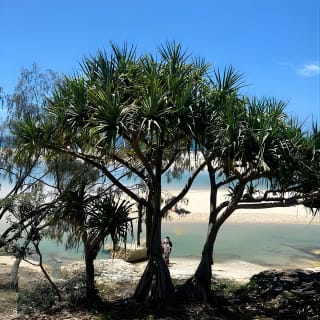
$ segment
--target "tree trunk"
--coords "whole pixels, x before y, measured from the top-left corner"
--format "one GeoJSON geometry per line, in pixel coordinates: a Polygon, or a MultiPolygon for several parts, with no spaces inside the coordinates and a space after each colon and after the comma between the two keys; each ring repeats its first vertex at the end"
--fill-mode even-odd
{"type": "Polygon", "coordinates": [[[158,215],[154,221],[152,236],[150,240],[150,248],[148,248],[150,254],[147,265],[143,274],[140,280],[135,292],[134,297],[137,301],[144,301],[149,302],[156,303],[168,300],[172,297],[174,290],[169,271],[168,267],[165,262],[162,256],[161,241],[161,217],[158,213],[158,215]]]}
{"type": "Polygon", "coordinates": [[[211,286],[212,273],[213,257],[213,249],[216,238],[219,229],[219,225],[211,223],[209,226],[208,235],[205,243],[200,262],[192,278],[188,279],[185,284],[178,288],[177,293],[177,298],[184,301],[186,301],[212,303],[211,286]]]}
{"type": "Polygon", "coordinates": [[[146,221],[145,219],[146,229],[146,241],[147,253],[148,259],[151,255],[151,250],[150,252],[151,244],[151,238],[152,228],[152,224],[154,213],[153,207],[152,204],[153,200],[152,195],[154,193],[149,191],[147,202],[147,205],[145,209],[145,215],[146,221]]]}
{"type": "MultiPolygon", "coordinates": [[[[162,256],[161,237],[161,224],[162,220],[161,203],[161,185],[162,163],[162,148],[158,147],[156,151],[155,159],[154,176],[151,176],[152,183],[149,183],[148,204],[146,215],[147,229],[147,241],[148,263],[136,289],[134,297],[137,301],[142,301],[156,303],[167,301],[169,301],[174,292],[174,287],[172,283],[169,270],[162,256]]],[[[159,147],[162,146],[163,140],[163,132],[159,138],[159,147]]]]}
{"type": "Polygon", "coordinates": [[[10,287],[17,292],[19,291],[19,275],[18,277],[19,268],[20,264],[24,257],[26,253],[26,249],[30,243],[31,239],[27,238],[22,246],[16,248],[17,250],[15,253],[15,257],[16,257],[15,261],[11,269],[11,280],[10,287]]]}
{"type": "Polygon", "coordinates": [[[18,274],[19,268],[20,262],[21,264],[22,258],[18,256],[17,256],[13,265],[12,264],[11,275],[11,281],[10,285],[11,289],[15,290],[17,293],[19,290],[19,284],[18,286],[19,279],[18,274]]]}
{"type": "Polygon", "coordinates": [[[234,211],[239,201],[243,194],[245,182],[239,183],[235,188],[234,194],[232,199],[229,203],[221,217],[217,218],[219,211],[216,205],[217,188],[211,171],[209,170],[211,186],[210,205],[210,213],[207,237],[202,253],[201,260],[195,273],[192,278],[187,281],[178,291],[178,296],[182,299],[189,301],[213,302],[212,299],[211,289],[212,267],[214,262],[213,259],[213,254],[214,246],[219,229],[226,220],[234,211]]]}
{"type": "Polygon", "coordinates": [[[153,192],[150,192],[148,199],[147,217],[149,218],[147,227],[150,231],[147,243],[148,261],[147,265],[134,294],[134,298],[139,301],[143,301],[157,303],[169,300],[172,296],[174,291],[174,287],[172,283],[169,270],[162,256],[161,237],[161,228],[162,216],[160,208],[161,204],[161,176],[159,173],[157,181],[159,183],[155,183],[153,192]]]}
{"type": "Polygon", "coordinates": [[[86,277],[86,296],[87,300],[91,300],[96,298],[97,296],[97,291],[95,287],[94,272],[94,261],[97,255],[97,253],[89,247],[85,247],[85,257],[86,277]]]}
{"type": "Polygon", "coordinates": [[[43,265],[43,258],[41,252],[39,248],[39,244],[38,242],[34,242],[34,245],[36,249],[36,251],[39,256],[39,265],[42,271],[46,278],[49,282],[51,285],[53,289],[56,293],[59,299],[59,301],[62,301],[62,297],[60,292],[58,288],[51,278],[48,273],[45,269],[43,265]]]}
{"type": "Polygon", "coordinates": [[[174,291],[173,285],[171,281],[169,270],[162,256],[158,257],[153,257],[149,259],[145,270],[140,280],[135,292],[134,297],[137,301],[142,301],[154,303],[164,302],[171,299],[174,291]]]}
{"type": "Polygon", "coordinates": [[[150,208],[150,206],[149,205],[146,209],[146,240],[147,256],[148,258],[151,257],[152,253],[151,252],[152,243],[151,239],[152,223],[153,225],[152,211],[150,208]]]}
{"type": "Polygon", "coordinates": [[[185,284],[178,288],[177,293],[177,298],[186,301],[199,302],[211,302],[211,280],[212,276],[213,254],[213,250],[217,234],[220,227],[217,223],[217,188],[215,175],[215,171],[210,161],[207,165],[211,189],[210,196],[210,212],[208,224],[208,229],[206,241],[204,245],[200,262],[192,278],[188,279],[185,284]]]}
{"type": "Polygon", "coordinates": [[[142,213],[143,207],[141,203],[139,203],[138,206],[138,217],[137,234],[137,246],[140,246],[141,244],[141,238],[140,236],[142,232],[142,225],[143,211],[142,213]]]}

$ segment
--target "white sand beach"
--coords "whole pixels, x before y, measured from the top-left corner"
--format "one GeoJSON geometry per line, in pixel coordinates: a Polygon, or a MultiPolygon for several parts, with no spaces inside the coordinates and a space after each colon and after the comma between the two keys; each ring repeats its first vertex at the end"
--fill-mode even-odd
{"type": "MultiPolygon", "coordinates": [[[[102,282],[125,283],[136,283],[140,278],[145,268],[147,262],[131,263],[126,262],[120,259],[95,259],[96,279],[97,283],[102,282]]],[[[248,282],[253,275],[268,269],[268,266],[264,266],[239,260],[231,260],[229,261],[215,263],[212,268],[213,276],[219,279],[228,279],[243,284],[248,282]]],[[[184,280],[190,278],[194,273],[199,263],[199,259],[173,258],[170,261],[169,271],[172,279],[177,279],[184,280]]],[[[40,268],[31,265],[22,261],[20,271],[20,280],[29,282],[37,279],[43,278],[40,268]],[[30,279],[22,279],[27,276],[30,279]]],[[[8,256],[0,256],[0,278],[9,277],[11,268],[15,258],[8,256]]],[[[67,272],[72,274],[75,270],[84,269],[84,261],[80,261],[62,267],[63,273],[67,272]]],[[[319,265],[311,267],[307,264],[300,267],[309,270],[320,271],[320,262],[319,265]]],[[[50,268],[47,269],[50,273],[50,268]]]]}
{"type": "MultiPolygon", "coordinates": [[[[296,206],[281,208],[255,209],[240,209],[235,211],[225,223],[265,223],[288,224],[316,224],[320,225],[320,215],[313,217],[311,213],[306,208],[301,205],[296,206]]],[[[189,200],[187,205],[182,203],[177,206],[181,207],[190,212],[184,215],[180,215],[173,211],[170,211],[168,216],[167,221],[182,222],[208,222],[209,212],[209,200],[210,194],[209,190],[190,190],[185,198],[189,200]]],[[[226,200],[227,193],[222,191],[218,192],[218,204],[226,200]]],[[[175,195],[179,192],[177,191],[170,191],[170,194],[175,195]]]]}

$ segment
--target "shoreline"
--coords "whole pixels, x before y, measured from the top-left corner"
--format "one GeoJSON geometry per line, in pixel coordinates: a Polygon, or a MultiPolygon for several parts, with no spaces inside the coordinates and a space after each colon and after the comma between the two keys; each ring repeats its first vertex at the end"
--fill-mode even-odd
{"type": "MultiPolygon", "coordinates": [[[[280,224],[303,224],[320,225],[320,215],[314,216],[304,207],[301,205],[296,205],[298,206],[255,209],[240,209],[235,211],[228,219],[225,223],[257,223],[280,224]]],[[[188,204],[178,203],[178,208],[186,209],[186,214],[180,215],[173,210],[169,210],[167,218],[163,219],[163,223],[176,222],[183,222],[188,223],[203,222],[208,223],[210,206],[209,202],[210,194],[209,190],[201,189],[197,190],[190,190],[187,194],[185,198],[188,202],[188,204]]],[[[219,204],[226,200],[227,191],[219,191],[218,194],[217,204],[219,204]]],[[[178,194],[179,190],[169,190],[168,192],[173,195],[178,194]]]]}
{"type": "MultiPolygon", "coordinates": [[[[319,236],[320,234],[320,214],[314,217],[302,206],[292,206],[294,207],[281,208],[236,210],[226,222],[226,224],[295,224],[319,226],[319,236]]],[[[209,211],[209,190],[190,190],[186,196],[188,205],[178,204],[178,208],[184,208],[190,212],[182,216],[173,211],[170,211],[167,218],[162,220],[164,225],[172,223],[177,224],[208,223],[209,211]]],[[[273,269],[274,265],[261,265],[245,261],[240,259],[233,260],[217,261],[213,267],[213,274],[218,277],[222,277],[238,281],[247,281],[252,275],[268,269],[273,269]]],[[[172,264],[169,270],[173,278],[176,277],[187,277],[193,274],[201,258],[175,257],[174,256],[170,259],[172,264]]],[[[319,256],[320,248],[320,243],[318,248],[312,248],[315,259],[298,259],[294,264],[287,267],[282,266],[278,269],[294,268],[295,269],[312,269],[320,271],[320,260],[316,262],[316,256],[319,256]]],[[[7,268],[13,263],[14,259],[12,256],[0,256],[0,272],[3,268],[7,268]]],[[[31,265],[23,261],[21,266],[40,272],[40,268],[31,265]]],[[[218,191],[218,204],[225,200],[226,192],[218,191]]],[[[139,267],[137,272],[142,272],[141,267],[145,263],[134,263],[135,267],[139,267]]],[[[169,193],[173,195],[179,192],[176,190],[169,190],[169,193]]],[[[125,278],[127,274],[125,272],[119,276],[125,278]]],[[[57,269],[63,266],[60,264],[56,264],[57,269]]],[[[53,269],[52,264],[47,264],[49,268],[53,269]]],[[[73,265],[71,261],[67,266],[73,265]]],[[[79,259],[80,263],[83,262],[79,259]]]]}
{"type": "MultiPolygon", "coordinates": [[[[295,264],[286,267],[274,265],[262,265],[238,259],[234,259],[223,261],[216,261],[212,267],[212,275],[218,279],[227,279],[242,284],[247,283],[252,276],[266,270],[289,270],[287,269],[306,270],[320,272],[320,263],[307,259],[302,259],[295,264]]],[[[95,259],[95,266],[96,282],[109,282],[120,283],[137,282],[142,275],[148,261],[130,263],[120,259],[95,259]]],[[[169,271],[172,279],[185,280],[193,276],[200,261],[200,258],[192,258],[172,257],[170,260],[169,271]]],[[[85,265],[83,260],[79,260],[66,265],[60,266],[60,272],[66,275],[70,275],[79,270],[84,270],[85,265]]],[[[5,256],[0,256],[0,275],[11,272],[11,268],[15,258],[7,255],[5,256]]],[[[39,277],[43,276],[40,267],[31,265],[22,260],[19,273],[24,270],[28,270],[39,275],[39,277]]],[[[47,265],[47,271],[56,279],[60,278],[52,274],[53,270],[47,265]]],[[[33,279],[22,279],[23,273],[19,279],[29,281],[33,279]]]]}
{"type": "MultiPolygon", "coordinates": [[[[313,216],[310,211],[301,205],[291,206],[293,207],[281,207],[257,209],[239,209],[233,212],[231,216],[226,220],[225,224],[234,223],[240,224],[238,223],[277,224],[291,224],[314,225],[320,225],[320,214],[313,216]]],[[[171,222],[194,223],[208,223],[209,219],[210,205],[209,201],[210,197],[210,191],[207,189],[191,189],[184,198],[189,203],[185,204],[180,201],[177,205],[179,209],[184,209],[186,213],[180,215],[174,210],[169,210],[166,218],[161,221],[165,224],[171,222]]],[[[226,200],[227,190],[219,190],[217,197],[217,205],[226,200]]],[[[168,194],[173,196],[178,194],[181,190],[165,190],[168,194]]],[[[4,217],[0,222],[0,232],[2,232],[6,225],[4,217]]],[[[132,217],[136,217],[136,214],[132,214],[132,217]]]]}

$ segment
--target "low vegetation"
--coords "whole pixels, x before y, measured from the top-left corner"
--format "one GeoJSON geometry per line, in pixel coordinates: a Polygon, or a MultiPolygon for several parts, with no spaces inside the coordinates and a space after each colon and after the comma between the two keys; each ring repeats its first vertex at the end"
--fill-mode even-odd
{"type": "MultiPolygon", "coordinates": [[[[315,272],[298,270],[280,271],[269,270],[253,276],[248,284],[243,285],[227,279],[213,280],[211,285],[213,294],[211,303],[186,303],[174,301],[164,304],[149,304],[139,303],[130,299],[136,284],[131,284],[131,288],[124,290],[122,286],[109,283],[99,284],[100,304],[93,308],[88,309],[82,303],[85,296],[85,278],[79,273],[71,279],[59,282],[59,287],[64,297],[63,303],[55,296],[54,292],[47,283],[42,281],[34,283],[30,288],[21,291],[18,295],[10,290],[0,290],[1,306],[4,315],[9,313],[19,315],[19,319],[66,319],[70,318],[82,320],[95,319],[123,319],[140,319],[144,320],[153,319],[183,319],[244,320],[265,318],[277,320],[289,319],[294,320],[319,320],[320,292],[318,285],[320,278],[320,272],[315,272]]],[[[175,279],[175,286],[183,285],[183,281],[175,279]]]]}

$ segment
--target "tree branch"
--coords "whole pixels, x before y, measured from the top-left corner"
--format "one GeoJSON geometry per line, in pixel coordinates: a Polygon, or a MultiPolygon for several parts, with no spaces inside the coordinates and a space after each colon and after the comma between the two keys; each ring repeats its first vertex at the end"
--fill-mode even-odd
{"type": "Polygon", "coordinates": [[[179,201],[185,196],[191,187],[193,182],[199,173],[203,170],[207,163],[207,161],[203,161],[205,162],[202,162],[194,173],[189,178],[187,182],[181,192],[169,202],[161,209],[161,212],[162,216],[179,201]]]}

